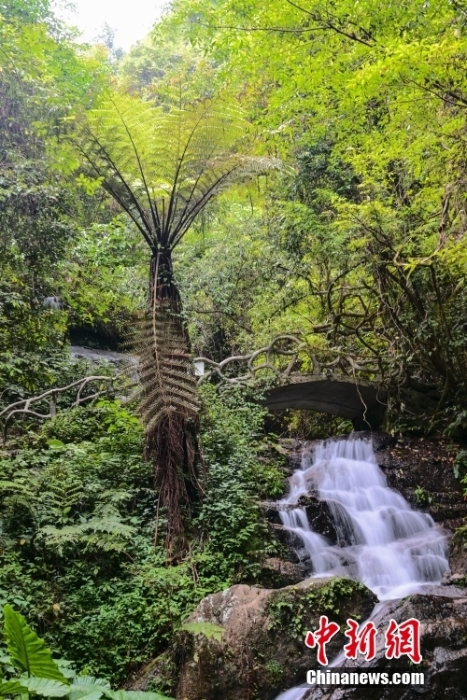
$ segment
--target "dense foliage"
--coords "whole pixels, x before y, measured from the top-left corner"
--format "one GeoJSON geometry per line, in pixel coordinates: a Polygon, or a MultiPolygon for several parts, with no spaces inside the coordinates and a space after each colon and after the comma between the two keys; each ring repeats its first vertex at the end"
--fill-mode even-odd
{"type": "Polygon", "coordinates": [[[15,696],[26,697],[38,695],[44,697],[82,697],[91,696],[96,700],[103,696],[115,700],[171,700],[157,693],[150,693],[127,691],[112,691],[109,683],[105,680],[77,673],[66,659],[55,660],[42,639],[31,629],[22,615],[7,604],[3,607],[4,633],[7,654],[2,655],[2,663],[6,670],[6,678],[3,672],[0,684],[0,692],[2,696],[15,696]]]}
{"type": "MultiPolygon", "coordinates": [[[[217,88],[236,92],[254,121],[263,127],[267,149],[288,159],[297,171],[291,184],[274,188],[263,220],[265,245],[261,248],[262,282],[269,286],[266,301],[259,292],[247,319],[251,325],[258,307],[283,331],[293,325],[308,335],[311,344],[323,342],[329,353],[346,352],[372,376],[380,375],[391,391],[392,419],[398,427],[419,422],[420,408],[412,392],[424,394],[429,427],[443,424],[440,411],[453,432],[461,426],[451,419],[465,394],[466,342],[463,309],[465,305],[465,71],[465,11],[461,4],[448,2],[361,3],[285,2],[239,4],[228,0],[214,5],[198,0],[179,0],[166,21],[217,63],[217,88]],[[268,266],[272,236],[274,263],[268,266]]],[[[244,326],[244,306],[236,315],[244,326]]]]}
{"type": "MultiPolygon", "coordinates": [[[[154,466],[164,476],[162,453],[149,448],[135,403],[123,403],[128,389],[117,381],[114,392],[79,407],[68,390],[59,396],[58,414],[44,423],[32,415],[17,417],[0,447],[0,598],[20,610],[53,649],[84,672],[122,683],[146,661],[164,651],[184,618],[203,596],[240,581],[260,583],[263,560],[281,547],[269,537],[259,502],[281,496],[283,473],[274,434],[320,437],[350,430],[350,423],[323,415],[289,412],[271,418],[257,403],[260,387],[222,387],[216,378],[196,389],[191,362],[193,354],[219,362],[266,345],[279,333],[294,334],[305,346],[293,369],[307,374],[318,360],[325,373],[381,383],[389,397],[385,428],[392,432],[442,433],[464,444],[467,438],[466,211],[466,9],[461,1],[405,0],[399,3],[310,0],[306,5],[290,1],[175,0],[153,31],[123,57],[113,50],[109,31],[104,44],[84,45],[57,19],[48,0],[0,0],[0,408],[95,372],[96,368],[70,359],[69,343],[125,351],[132,331],[161,299],[170,299],[167,328],[165,415],[172,412],[182,370],[189,373],[191,412],[171,448],[172,476],[185,478],[188,462],[197,474],[198,499],[179,499],[185,527],[185,553],[176,561],[167,554],[168,499],[163,480],[154,481],[154,466]],[[203,454],[188,454],[187,429],[201,431],[194,442],[203,454]],[[260,170],[268,175],[227,189],[235,181],[260,170]],[[172,352],[174,327],[184,342],[172,352]]],[[[161,414],[150,387],[146,392],[146,428],[161,414]]],[[[467,486],[465,445],[461,444],[454,472],[467,486]]],[[[147,362],[152,387],[160,378],[151,348],[147,362]]],[[[115,367],[97,368],[108,376],[115,367]]]]}
{"type": "Polygon", "coordinates": [[[261,516],[258,499],[278,496],[282,489],[281,470],[261,454],[263,411],[241,394],[222,398],[208,388],[206,396],[208,407],[203,435],[208,473],[205,499],[194,520],[191,553],[176,567],[167,567],[164,537],[166,513],[161,509],[157,523],[154,518],[159,506],[150,464],[142,460],[143,430],[138,420],[117,402],[100,401],[94,409],[80,408],[64,413],[48,423],[21,448],[0,459],[1,544],[3,564],[0,579],[3,598],[19,606],[63,656],[77,662],[87,672],[122,681],[146,659],[164,648],[184,617],[204,595],[240,581],[253,581],[259,576],[259,565],[268,548],[274,552],[261,516]]]}

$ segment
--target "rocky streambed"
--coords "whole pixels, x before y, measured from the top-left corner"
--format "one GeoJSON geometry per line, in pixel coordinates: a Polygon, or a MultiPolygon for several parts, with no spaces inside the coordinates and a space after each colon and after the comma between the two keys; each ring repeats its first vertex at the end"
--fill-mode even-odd
{"type": "MultiPolygon", "coordinates": [[[[467,508],[460,486],[453,474],[453,455],[442,445],[419,439],[396,440],[381,434],[363,434],[358,436],[372,441],[376,460],[390,487],[397,489],[418,513],[427,513],[437,524],[432,530],[444,534],[450,569],[442,579],[400,598],[379,603],[374,593],[362,583],[340,575],[310,578],[310,559],[298,534],[284,527],[279,510],[293,506],[284,503],[265,504],[264,509],[272,531],[288,548],[284,559],[269,559],[263,565],[262,587],[238,585],[204,599],[188,619],[188,630],[178,633],[171,653],[173,685],[177,700],[275,700],[283,691],[304,683],[308,669],[318,667],[315,650],[305,648],[303,629],[317,629],[320,615],[326,615],[344,629],[348,617],[364,622],[371,614],[378,629],[378,648],[374,660],[345,661],[346,668],[355,665],[372,669],[409,668],[407,659],[387,659],[381,641],[390,619],[400,623],[410,618],[420,619],[422,663],[416,667],[425,673],[425,686],[332,687],[310,688],[292,696],[306,700],[338,700],[376,697],[391,700],[408,700],[422,695],[429,700],[467,700],[467,588],[467,553],[462,536],[452,537],[455,530],[464,524],[467,508]]],[[[342,541],[343,534],[331,512],[332,507],[312,488],[297,501],[305,511],[312,530],[324,535],[333,552],[362,550],[342,541]]],[[[153,661],[140,676],[133,688],[146,689],[167,673],[167,657],[153,661]]],[[[292,475],[300,462],[303,444],[288,444],[288,476],[292,475]]],[[[339,632],[327,646],[328,658],[335,658],[348,640],[339,632]]],[[[416,554],[422,570],[426,569],[423,557],[416,554]]]]}

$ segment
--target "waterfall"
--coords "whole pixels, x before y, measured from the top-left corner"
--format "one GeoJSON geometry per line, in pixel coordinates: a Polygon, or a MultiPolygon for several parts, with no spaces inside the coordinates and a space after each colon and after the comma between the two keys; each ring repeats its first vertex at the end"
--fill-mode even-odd
{"type": "MultiPolygon", "coordinates": [[[[302,454],[301,468],[296,470],[290,480],[289,494],[279,502],[281,519],[284,527],[299,538],[310,561],[311,573],[314,577],[347,575],[364,583],[382,601],[401,598],[412,593],[421,592],[426,584],[437,584],[448,569],[446,538],[429,515],[414,511],[400,493],[387,486],[386,478],[377,465],[371,441],[351,437],[346,440],[329,440],[321,442],[302,454]],[[302,496],[308,495],[310,491],[315,491],[319,499],[327,503],[339,544],[333,544],[310,528],[305,507],[294,507],[302,496]]],[[[309,686],[287,690],[275,700],[301,700],[309,686]]]]}

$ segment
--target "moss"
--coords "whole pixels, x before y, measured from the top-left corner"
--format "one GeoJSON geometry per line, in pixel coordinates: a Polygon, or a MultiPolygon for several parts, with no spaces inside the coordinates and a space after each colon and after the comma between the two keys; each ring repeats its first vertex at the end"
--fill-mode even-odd
{"type": "Polygon", "coordinates": [[[299,587],[289,589],[271,597],[267,604],[267,612],[269,619],[268,630],[273,631],[277,630],[286,631],[293,639],[302,640],[307,631],[312,625],[313,620],[323,614],[335,618],[340,618],[345,610],[345,617],[350,616],[357,620],[362,616],[357,611],[368,594],[368,590],[363,584],[346,577],[332,579],[323,586],[321,581],[317,581],[316,585],[305,591],[299,587]]]}

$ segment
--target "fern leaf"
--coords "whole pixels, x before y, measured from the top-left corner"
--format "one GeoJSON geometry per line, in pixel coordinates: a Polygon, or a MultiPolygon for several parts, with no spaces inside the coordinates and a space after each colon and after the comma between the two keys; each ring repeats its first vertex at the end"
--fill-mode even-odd
{"type": "MultiPolygon", "coordinates": [[[[77,525],[65,526],[61,528],[57,528],[53,526],[45,526],[40,529],[39,533],[44,536],[49,545],[60,547],[68,543],[85,542],[89,541],[87,533],[106,534],[116,536],[126,540],[131,539],[135,533],[135,527],[126,524],[122,522],[119,516],[115,515],[110,515],[103,517],[95,517],[77,525]]],[[[93,542],[99,546],[99,540],[98,538],[93,542]]]]}
{"type": "Polygon", "coordinates": [[[213,624],[208,622],[189,622],[182,624],[180,628],[182,631],[186,631],[192,634],[200,634],[208,639],[214,639],[217,641],[221,641],[222,637],[225,632],[224,628],[213,624]]]}
{"type": "Polygon", "coordinates": [[[139,373],[141,385],[141,398],[140,403],[141,413],[148,432],[165,416],[174,413],[184,417],[193,417],[197,415],[199,408],[196,383],[185,336],[179,319],[168,309],[166,304],[154,300],[148,320],[140,329],[136,350],[139,356],[139,373]]]}
{"type": "Polygon", "coordinates": [[[90,111],[79,147],[96,175],[102,178],[106,188],[133,219],[149,245],[154,249],[155,244],[162,243],[172,250],[178,243],[199,213],[208,203],[234,183],[283,166],[278,159],[242,156],[236,152],[236,146],[249,130],[249,125],[237,106],[218,100],[205,101],[184,109],[173,108],[168,112],[137,97],[126,95],[114,95],[102,108],[90,111]]]}
{"type": "Polygon", "coordinates": [[[58,681],[68,686],[67,681],[52,658],[51,652],[46,646],[44,642],[28,625],[24,617],[7,604],[4,608],[4,620],[5,636],[12,663],[30,676],[36,676],[40,678],[58,681]]]}

